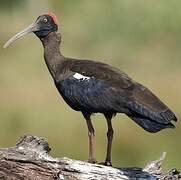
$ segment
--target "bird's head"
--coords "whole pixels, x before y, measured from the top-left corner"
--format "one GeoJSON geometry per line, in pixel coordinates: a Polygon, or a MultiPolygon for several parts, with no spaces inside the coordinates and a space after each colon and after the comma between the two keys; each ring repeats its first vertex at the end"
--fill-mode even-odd
{"type": "Polygon", "coordinates": [[[49,33],[54,32],[56,32],[58,29],[58,21],[55,15],[51,12],[44,14],[39,16],[34,23],[33,23],[23,30],[16,34],[10,39],[7,41],[3,47],[5,48],[9,46],[11,44],[16,40],[23,36],[24,36],[29,33],[33,32],[36,36],[40,38],[40,39],[46,37],[49,33]]]}

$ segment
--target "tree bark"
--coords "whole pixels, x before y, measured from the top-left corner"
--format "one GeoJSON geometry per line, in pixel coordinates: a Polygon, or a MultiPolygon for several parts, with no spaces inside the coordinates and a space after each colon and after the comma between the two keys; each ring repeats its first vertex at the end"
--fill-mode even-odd
{"type": "Polygon", "coordinates": [[[145,168],[118,168],[108,167],[98,164],[92,164],[82,161],[75,160],[67,158],[54,158],[49,155],[50,148],[47,141],[43,139],[34,136],[28,135],[24,135],[15,147],[5,148],[0,148],[0,179],[5,180],[69,180],[105,180],[130,179],[135,180],[139,180],[147,179],[151,180],[158,179],[164,180],[171,179],[181,179],[181,173],[175,169],[171,169],[171,170],[165,173],[161,172],[161,165],[165,157],[165,153],[163,153],[162,157],[158,160],[150,162],[145,168]]]}

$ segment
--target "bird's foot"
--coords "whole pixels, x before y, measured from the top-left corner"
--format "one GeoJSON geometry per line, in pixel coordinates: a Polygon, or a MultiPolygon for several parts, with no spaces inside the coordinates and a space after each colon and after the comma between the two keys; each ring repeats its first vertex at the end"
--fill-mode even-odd
{"type": "Polygon", "coordinates": [[[86,162],[93,164],[96,164],[97,163],[96,159],[88,159],[86,162]]]}
{"type": "Polygon", "coordinates": [[[107,166],[111,166],[112,168],[112,163],[110,161],[107,161],[103,162],[99,163],[99,164],[107,166]]]}

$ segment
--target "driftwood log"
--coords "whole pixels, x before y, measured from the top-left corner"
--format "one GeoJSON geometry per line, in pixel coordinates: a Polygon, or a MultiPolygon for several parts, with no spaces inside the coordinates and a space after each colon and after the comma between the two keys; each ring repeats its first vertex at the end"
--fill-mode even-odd
{"type": "Polygon", "coordinates": [[[30,135],[26,135],[19,141],[15,147],[5,148],[0,148],[0,180],[50,180],[80,180],[84,179],[93,180],[106,180],[125,179],[139,180],[149,179],[147,180],[164,179],[164,180],[171,179],[175,180],[177,179],[181,179],[181,173],[175,169],[171,169],[170,171],[163,173],[161,170],[161,164],[165,157],[165,153],[163,153],[162,157],[158,160],[150,162],[145,168],[119,168],[107,167],[102,165],[96,164],[92,164],[85,162],[71,159],[67,158],[54,158],[49,155],[50,148],[47,141],[43,139],[30,135]]]}

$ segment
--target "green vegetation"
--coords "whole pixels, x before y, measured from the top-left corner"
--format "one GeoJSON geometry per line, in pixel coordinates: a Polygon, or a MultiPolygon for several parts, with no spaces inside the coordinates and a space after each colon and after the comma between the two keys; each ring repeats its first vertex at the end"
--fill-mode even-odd
{"type": "MultiPolygon", "coordinates": [[[[119,68],[126,72],[136,80],[153,90],[177,115],[179,120],[181,116],[181,102],[180,98],[181,86],[181,12],[180,10],[181,2],[174,0],[147,1],[141,0],[134,1],[128,0],[106,0],[102,1],[92,0],[91,1],[85,0],[69,1],[65,0],[57,1],[32,0],[20,1],[16,3],[6,0],[1,8],[3,9],[0,14],[1,27],[0,30],[0,47],[1,47],[8,38],[29,24],[40,14],[47,10],[50,10],[56,13],[60,22],[60,30],[63,36],[62,45],[62,51],[64,55],[75,57],[101,60],[119,68]]],[[[87,132],[86,125],[80,113],[75,112],[68,107],[59,95],[48,72],[43,59],[42,51],[42,47],[38,39],[33,35],[29,35],[7,49],[0,48],[0,143],[0,147],[5,147],[12,146],[20,136],[27,133],[47,138],[52,148],[52,154],[55,156],[66,156],[78,159],[86,160],[87,156],[87,132]]],[[[138,127],[130,119],[123,115],[118,115],[113,121],[115,132],[115,136],[113,144],[113,163],[117,166],[144,166],[146,162],[156,158],[164,151],[167,151],[167,158],[165,163],[165,167],[181,167],[181,150],[180,133],[181,129],[180,122],[177,123],[177,128],[173,130],[165,130],[156,134],[151,134],[144,131],[138,127]]],[[[96,149],[98,161],[104,160],[106,147],[106,122],[101,115],[97,115],[93,118],[96,131],[96,140],[97,144],[96,149]]]]}

